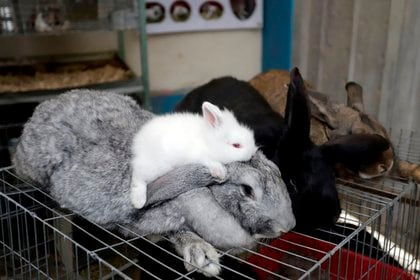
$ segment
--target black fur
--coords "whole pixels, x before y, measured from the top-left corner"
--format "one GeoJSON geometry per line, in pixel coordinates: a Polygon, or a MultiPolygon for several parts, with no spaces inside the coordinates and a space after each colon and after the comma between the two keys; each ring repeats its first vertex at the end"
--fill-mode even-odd
{"type": "Polygon", "coordinates": [[[323,149],[323,153],[328,155],[331,162],[341,163],[348,169],[355,173],[381,161],[379,159],[382,155],[383,152],[389,149],[391,145],[389,141],[380,135],[376,134],[353,134],[331,140],[324,144],[322,148],[323,149]]]}
{"type": "Polygon", "coordinates": [[[228,108],[233,111],[238,120],[253,129],[257,145],[261,146],[266,156],[278,165],[291,196],[293,210],[296,218],[297,228],[310,229],[322,226],[329,226],[335,223],[340,212],[340,207],[332,164],[319,147],[313,144],[309,137],[310,121],[310,111],[302,77],[297,69],[292,69],[285,115],[284,119],[272,109],[265,99],[248,83],[231,77],[224,77],[213,80],[189,93],[176,107],[175,111],[190,111],[200,113],[202,101],[209,101],[219,106],[228,108]]]}
{"type": "Polygon", "coordinates": [[[283,117],[272,109],[262,96],[247,82],[238,80],[232,77],[223,77],[214,80],[193,90],[175,107],[175,111],[179,111],[201,113],[201,106],[204,101],[208,101],[220,107],[224,107],[234,112],[237,119],[242,123],[254,130],[255,139],[260,148],[269,159],[274,157],[277,144],[282,135],[284,124],[283,117]]]}

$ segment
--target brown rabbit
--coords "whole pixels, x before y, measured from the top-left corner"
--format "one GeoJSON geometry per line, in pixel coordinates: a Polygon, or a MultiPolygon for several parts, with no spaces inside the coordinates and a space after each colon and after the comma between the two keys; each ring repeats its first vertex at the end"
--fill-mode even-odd
{"type": "MultiPolygon", "coordinates": [[[[347,92],[347,105],[337,103],[331,100],[324,94],[315,91],[314,87],[305,81],[305,86],[307,87],[311,109],[311,123],[310,136],[313,142],[320,145],[330,140],[339,141],[347,141],[345,136],[355,134],[362,134],[366,135],[366,140],[370,140],[370,138],[381,136],[390,142],[390,138],[384,127],[375,119],[365,113],[363,102],[363,90],[361,86],[354,82],[348,82],[345,87],[347,92]]],[[[259,74],[250,80],[250,84],[260,92],[269,103],[273,109],[283,115],[286,102],[287,92],[287,86],[289,82],[290,76],[289,72],[284,70],[271,70],[259,74]]],[[[394,164],[394,152],[391,144],[371,161],[362,167],[359,165],[358,175],[363,178],[371,178],[380,176],[388,173],[392,168],[394,164]]],[[[420,182],[420,166],[415,164],[399,160],[395,163],[397,174],[405,178],[413,178],[416,182],[420,182]]],[[[340,166],[338,169],[339,174],[343,176],[353,169],[348,167],[340,166]]]]}

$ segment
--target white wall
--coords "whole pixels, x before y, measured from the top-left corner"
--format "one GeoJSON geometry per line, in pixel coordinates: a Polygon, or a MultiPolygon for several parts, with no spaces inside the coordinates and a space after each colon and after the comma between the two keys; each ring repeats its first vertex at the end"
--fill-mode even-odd
{"type": "MultiPolygon", "coordinates": [[[[152,91],[173,90],[195,87],[208,81],[212,78],[224,75],[233,75],[242,79],[249,79],[260,71],[261,65],[261,32],[257,30],[240,30],[234,31],[200,32],[159,35],[148,35],[148,41],[150,78],[152,91]]],[[[64,36],[39,36],[0,37],[0,57],[12,57],[19,58],[24,56],[94,52],[117,50],[117,33],[99,32],[92,33],[82,33],[68,34],[64,36]]],[[[125,33],[126,57],[126,63],[138,74],[140,66],[139,58],[138,37],[136,31],[130,31],[125,33]]]]}
{"type": "MultiPolygon", "coordinates": [[[[149,66],[151,86],[152,90],[167,90],[194,87],[202,84],[213,78],[225,75],[232,75],[242,79],[250,79],[260,71],[261,67],[261,31],[255,31],[244,30],[240,31],[203,32],[191,33],[185,33],[166,35],[153,35],[148,37],[149,66]]],[[[134,69],[139,69],[138,49],[136,47],[138,41],[135,32],[131,32],[126,35],[127,49],[127,63],[134,69]]]]}

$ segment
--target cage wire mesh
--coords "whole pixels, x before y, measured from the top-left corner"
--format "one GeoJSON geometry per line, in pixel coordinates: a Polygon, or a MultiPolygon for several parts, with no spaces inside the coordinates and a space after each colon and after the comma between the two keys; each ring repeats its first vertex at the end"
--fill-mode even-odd
{"type": "Polygon", "coordinates": [[[72,31],[105,30],[116,30],[131,29],[137,27],[137,4],[136,0],[89,0],[85,1],[67,0],[0,0],[0,35],[26,34],[29,33],[56,33],[72,31]]]}
{"type": "Polygon", "coordinates": [[[393,142],[396,153],[400,159],[415,163],[420,163],[420,132],[418,131],[395,129],[390,128],[388,131],[393,142]]]}
{"type": "MultiPolygon", "coordinates": [[[[255,249],[243,248],[239,254],[237,250],[220,251],[222,272],[216,279],[420,279],[420,196],[417,184],[395,177],[388,177],[382,180],[338,180],[337,185],[343,211],[337,224],[329,229],[317,229],[310,233],[290,232],[277,239],[257,241],[255,249]]],[[[92,223],[65,209],[60,208],[48,193],[16,176],[12,167],[2,167],[0,171],[0,224],[0,276],[4,279],[207,279],[197,269],[187,272],[184,267],[184,261],[173,249],[169,240],[165,236],[156,237],[135,235],[127,237],[120,234],[122,227],[112,231],[92,223]]],[[[417,132],[391,131],[395,148],[402,159],[420,162],[420,138],[417,132]]]]}
{"type": "Polygon", "coordinates": [[[14,123],[0,124],[0,168],[2,167],[9,166],[11,163],[10,159],[18,140],[19,135],[20,136],[23,124],[18,122],[19,123],[14,123]]]}

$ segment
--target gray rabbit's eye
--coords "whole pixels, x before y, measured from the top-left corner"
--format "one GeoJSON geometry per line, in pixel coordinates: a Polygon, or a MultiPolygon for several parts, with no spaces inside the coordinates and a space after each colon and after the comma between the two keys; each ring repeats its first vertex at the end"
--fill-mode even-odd
{"type": "Polygon", "coordinates": [[[242,189],[242,190],[245,196],[252,198],[256,197],[255,196],[254,192],[251,186],[244,184],[241,185],[242,189]]]}

